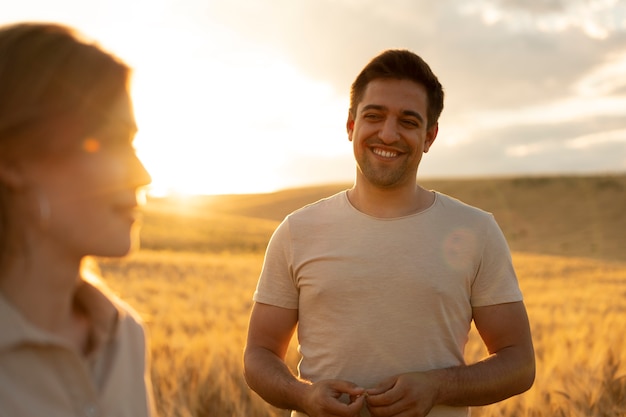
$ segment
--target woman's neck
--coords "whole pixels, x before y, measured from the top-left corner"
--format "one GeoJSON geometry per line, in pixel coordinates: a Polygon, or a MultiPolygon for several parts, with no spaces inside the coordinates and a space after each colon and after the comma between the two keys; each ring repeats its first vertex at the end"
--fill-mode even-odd
{"type": "Polygon", "coordinates": [[[61,337],[80,352],[84,351],[88,329],[88,323],[86,313],[76,304],[75,297],[76,290],[80,280],[80,262],[48,262],[44,259],[29,257],[29,259],[15,259],[3,269],[0,278],[0,291],[7,300],[30,322],[37,327],[61,337]]]}

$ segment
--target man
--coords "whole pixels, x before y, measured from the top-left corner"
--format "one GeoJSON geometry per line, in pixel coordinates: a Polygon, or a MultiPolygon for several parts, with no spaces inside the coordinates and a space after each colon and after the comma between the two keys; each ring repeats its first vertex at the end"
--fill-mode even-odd
{"type": "Polygon", "coordinates": [[[437,192],[428,191],[417,184],[416,175],[422,155],[430,149],[438,133],[438,118],[443,108],[443,88],[427,64],[418,56],[406,50],[388,50],[371,60],[352,85],[347,126],[348,138],[352,142],[358,170],[353,188],[303,208],[289,215],[276,230],[268,247],[251,314],[247,344],[244,356],[245,376],[250,387],[273,406],[294,410],[291,416],[468,416],[469,406],[493,403],[528,390],[534,381],[535,363],[529,324],[506,242],[492,215],[437,192]],[[464,364],[463,350],[473,320],[490,354],[477,364],[464,364]],[[297,326],[301,357],[297,378],[287,367],[283,358],[297,326]]]}

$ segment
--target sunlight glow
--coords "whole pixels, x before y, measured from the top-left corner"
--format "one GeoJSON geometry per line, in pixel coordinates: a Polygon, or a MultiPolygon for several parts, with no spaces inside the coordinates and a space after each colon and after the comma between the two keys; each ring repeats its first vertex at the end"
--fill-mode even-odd
{"type": "Polygon", "coordinates": [[[243,52],[243,48],[226,50],[216,42],[228,37],[237,45],[236,35],[218,27],[203,27],[210,35],[200,36],[192,26],[173,30],[156,29],[149,35],[155,45],[168,42],[178,44],[175,55],[163,58],[158,51],[148,51],[142,43],[125,46],[128,56],[136,57],[133,95],[139,130],[135,143],[140,157],[153,177],[152,194],[223,194],[274,191],[290,184],[289,178],[284,178],[281,169],[288,164],[291,156],[300,154],[334,156],[346,151],[336,134],[341,134],[347,107],[347,97],[336,97],[331,87],[324,83],[307,78],[276,53],[260,48],[243,52]],[[311,115],[315,115],[315,124],[310,123],[311,115]]]}
{"type": "Polygon", "coordinates": [[[137,142],[140,156],[153,177],[156,192],[213,194],[273,191],[288,184],[288,178],[282,178],[279,169],[294,154],[303,153],[333,156],[341,152],[336,135],[340,133],[346,107],[345,100],[334,96],[330,87],[302,76],[292,67],[278,58],[259,54],[255,56],[230,56],[228,61],[183,63],[185,77],[174,80],[175,88],[154,88],[162,85],[161,74],[175,71],[182,63],[178,61],[173,63],[172,68],[164,67],[159,73],[138,69],[133,93],[139,127],[137,142]],[[336,116],[317,118],[314,126],[306,123],[312,114],[319,114],[321,109],[336,116]]]}

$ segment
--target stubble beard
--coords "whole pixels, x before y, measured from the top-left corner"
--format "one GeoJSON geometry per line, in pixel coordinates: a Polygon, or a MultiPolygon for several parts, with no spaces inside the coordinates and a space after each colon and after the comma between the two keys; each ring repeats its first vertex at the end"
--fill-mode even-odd
{"type": "Polygon", "coordinates": [[[406,158],[399,166],[387,167],[377,166],[377,163],[369,158],[365,157],[358,163],[358,167],[362,174],[368,182],[375,186],[382,188],[390,188],[405,183],[410,174],[407,166],[408,164],[406,158]]]}

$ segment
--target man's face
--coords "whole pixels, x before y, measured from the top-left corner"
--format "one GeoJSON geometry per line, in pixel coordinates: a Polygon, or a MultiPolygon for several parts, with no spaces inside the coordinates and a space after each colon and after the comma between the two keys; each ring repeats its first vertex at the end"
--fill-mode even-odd
{"type": "Polygon", "coordinates": [[[376,79],[369,83],[354,115],[349,115],[347,125],[349,140],[353,142],[354,155],[358,166],[357,181],[363,180],[379,188],[392,188],[415,184],[417,171],[423,153],[428,151],[435,139],[438,128],[436,124],[429,129],[427,127],[427,117],[428,99],[426,91],[423,86],[409,80],[385,79],[376,79]]]}

